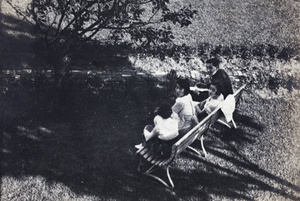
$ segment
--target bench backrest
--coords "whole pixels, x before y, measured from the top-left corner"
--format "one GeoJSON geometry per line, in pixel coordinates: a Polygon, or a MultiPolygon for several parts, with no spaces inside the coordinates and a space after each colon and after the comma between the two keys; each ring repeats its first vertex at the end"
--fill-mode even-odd
{"type": "Polygon", "coordinates": [[[247,84],[244,85],[237,90],[234,94],[234,97],[235,99],[236,104],[237,106],[240,100],[241,94],[242,96],[242,91],[245,89],[246,85],[247,84]]]}
{"type": "MultiPolygon", "coordinates": [[[[197,137],[203,135],[209,128],[212,125],[223,115],[221,110],[218,106],[214,111],[207,116],[193,128],[186,134],[175,143],[172,147],[172,151],[170,159],[171,160],[174,158],[183,151],[191,144],[192,144],[197,137]]],[[[244,85],[240,88],[233,94],[237,105],[239,101],[242,93],[242,92],[246,85],[244,85]]]]}

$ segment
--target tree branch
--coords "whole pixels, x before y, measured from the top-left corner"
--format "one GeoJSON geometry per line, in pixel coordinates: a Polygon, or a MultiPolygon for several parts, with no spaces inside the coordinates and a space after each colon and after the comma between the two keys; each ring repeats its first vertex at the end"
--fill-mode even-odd
{"type": "Polygon", "coordinates": [[[66,3],[66,4],[65,8],[64,8],[60,19],[58,25],[55,36],[58,36],[59,31],[62,23],[65,16],[66,11],[68,7],[70,4],[70,0],[68,0],[66,3]]]}

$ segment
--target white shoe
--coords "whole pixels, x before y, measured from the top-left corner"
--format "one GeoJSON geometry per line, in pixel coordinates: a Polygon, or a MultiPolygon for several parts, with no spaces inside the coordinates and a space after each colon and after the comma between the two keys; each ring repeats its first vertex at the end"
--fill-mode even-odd
{"type": "Polygon", "coordinates": [[[139,144],[134,146],[136,147],[134,148],[141,149],[145,147],[143,146],[142,143],[139,144]]]}

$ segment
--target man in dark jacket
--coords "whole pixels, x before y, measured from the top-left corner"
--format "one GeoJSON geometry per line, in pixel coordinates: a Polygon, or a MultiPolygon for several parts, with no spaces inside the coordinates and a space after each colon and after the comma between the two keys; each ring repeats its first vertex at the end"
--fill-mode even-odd
{"type": "MultiPolygon", "coordinates": [[[[204,88],[208,89],[211,82],[219,82],[222,84],[222,88],[221,92],[223,95],[225,100],[228,94],[233,94],[233,91],[231,81],[227,73],[223,69],[219,69],[221,61],[219,59],[215,58],[212,58],[206,61],[206,66],[208,70],[208,73],[211,74],[210,82],[208,83],[198,83],[196,86],[199,88],[204,88]]],[[[208,91],[201,92],[193,91],[192,90],[191,94],[194,101],[198,101],[200,102],[208,98],[208,91]]]]}

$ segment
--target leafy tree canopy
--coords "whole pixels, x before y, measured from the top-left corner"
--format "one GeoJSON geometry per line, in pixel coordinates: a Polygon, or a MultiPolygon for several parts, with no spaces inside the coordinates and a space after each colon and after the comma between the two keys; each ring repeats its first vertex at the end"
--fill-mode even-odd
{"type": "Polygon", "coordinates": [[[171,27],[168,25],[170,22],[181,27],[188,26],[197,12],[189,6],[175,9],[170,2],[170,0],[62,0],[33,0],[29,10],[35,22],[37,27],[42,33],[44,40],[48,46],[52,46],[61,41],[67,42],[82,41],[101,40],[98,34],[105,30],[110,33],[110,39],[115,42],[120,42],[126,39],[132,44],[146,47],[161,44],[171,43],[174,38],[171,27]]]}

